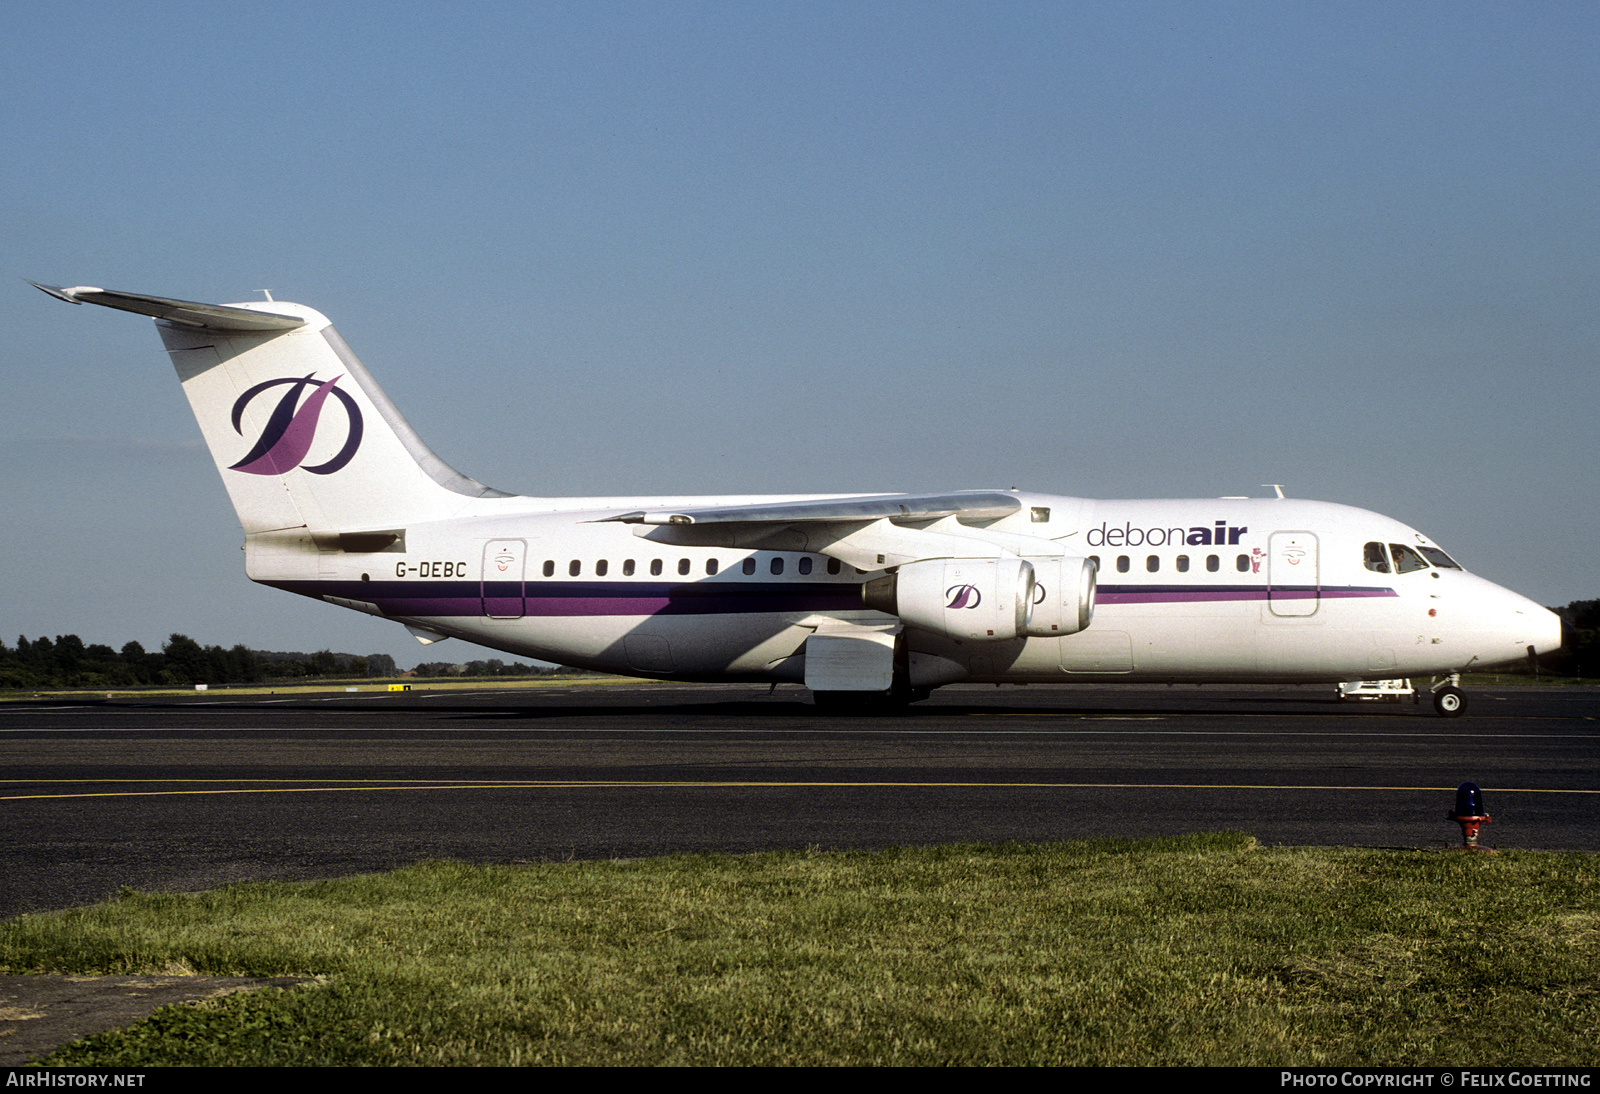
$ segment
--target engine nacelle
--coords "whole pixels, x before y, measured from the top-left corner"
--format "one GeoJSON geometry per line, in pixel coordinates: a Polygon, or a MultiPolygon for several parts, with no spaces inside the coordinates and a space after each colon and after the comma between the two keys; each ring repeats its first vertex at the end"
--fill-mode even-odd
{"type": "Polygon", "coordinates": [[[861,590],[864,606],[897,616],[907,623],[951,638],[980,641],[1002,641],[1025,634],[1034,599],[1034,567],[1026,560],[1017,558],[987,559],[935,559],[900,566],[897,572],[867,583],[861,590]]]}
{"type": "Polygon", "coordinates": [[[1031,615],[1023,632],[1029,636],[1058,637],[1075,633],[1088,627],[1092,619],[1096,592],[1097,565],[1087,558],[1071,557],[1035,558],[1025,560],[1033,567],[1035,581],[1031,615]]]}

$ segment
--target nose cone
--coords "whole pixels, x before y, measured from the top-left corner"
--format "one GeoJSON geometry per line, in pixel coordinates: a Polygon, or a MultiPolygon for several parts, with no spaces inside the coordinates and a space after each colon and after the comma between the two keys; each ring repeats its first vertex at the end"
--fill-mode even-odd
{"type": "Polygon", "coordinates": [[[1547,654],[1562,646],[1563,624],[1559,616],[1540,605],[1518,594],[1471,575],[1459,575],[1467,579],[1462,590],[1476,639],[1474,651],[1481,666],[1526,659],[1531,647],[1535,654],[1547,654]]]}
{"type": "Polygon", "coordinates": [[[1535,654],[1552,653],[1560,649],[1568,639],[1568,634],[1572,629],[1555,613],[1540,606],[1535,606],[1534,610],[1537,614],[1534,622],[1536,639],[1528,644],[1535,646],[1535,654]]]}

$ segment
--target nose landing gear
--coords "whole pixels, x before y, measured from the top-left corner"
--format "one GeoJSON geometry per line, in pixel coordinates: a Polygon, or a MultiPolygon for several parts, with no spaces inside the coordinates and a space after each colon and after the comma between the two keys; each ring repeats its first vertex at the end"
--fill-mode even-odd
{"type": "Polygon", "coordinates": [[[1467,701],[1464,691],[1459,687],[1460,679],[1459,672],[1435,680],[1430,687],[1433,697],[1433,704],[1437,713],[1441,717],[1452,718],[1459,717],[1465,712],[1467,701]]]}

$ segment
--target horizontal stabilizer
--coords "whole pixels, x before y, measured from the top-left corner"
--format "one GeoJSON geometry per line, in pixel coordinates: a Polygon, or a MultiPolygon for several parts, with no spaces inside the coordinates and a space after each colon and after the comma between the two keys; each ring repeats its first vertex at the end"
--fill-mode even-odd
{"type": "Polygon", "coordinates": [[[90,286],[57,287],[28,282],[51,296],[74,304],[91,303],[147,316],[194,328],[245,331],[289,330],[305,325],[305,319],[238,306],[215,305],[107,290],[90,286]]]}
{"type": "Polygon", "coordinates": [[[251,301],[217,305],[87,287],[31,285],[68,303],[89,303],[152,317],[246,534],[310,535],[305,544],[254,542],[252,559],[287,557],[312,544],[320,553],[404,553],[406,527],[462,515],[478,500],[508,497],[458,473],[427,447],[328,321],[314,309],[287,301],[251,301]]]}
{"type": "Polygon", "coordinates": [[[927,521],[953,516],[969,520],[997,519],[1018,512],[1021,502],[1009,492],[972,490],[932,495],[887,495],[792,501],[661,512],[634,512],[607,519],[625,523],[660,525],[866,521],[887,518],[895,522],[927,521]]]}

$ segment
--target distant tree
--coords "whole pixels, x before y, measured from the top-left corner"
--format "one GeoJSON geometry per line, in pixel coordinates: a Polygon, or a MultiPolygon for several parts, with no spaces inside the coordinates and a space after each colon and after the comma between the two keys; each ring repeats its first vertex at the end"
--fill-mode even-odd
{"type": "Polygon", "coordinates": [[[1552,609],[1574,627],[1583,630],[1600,630],[1600,600],[1573,601],[1563,608],[1552,609]]]}
{"type": "Polygon", "coordinates": [[[1572,628],[1563,636],[1563,647],[1559,656],[1550,660],[1552,669],[1563,674],[1584,677],[1600,676],[1600,600],[1573,601],[1564,607],[1552,609],[1572,628]]]}
{"type": "Polygon", "coordinates": [[[54,643],[53,658],[56,677],[64,682],[70,682],[74,676],[78,674],[81,665],[87,658],[87,652],[83,642],[75,633],[63,636],[58,635],[54,643]]]}
{"type": "Polygon", "coordinates": [[[130,641],[123,646],[120,652],[120,661],[132,674],[138,683],[148,685],[156,682],[162,667],[163,658],[161,654],[148,654],[140,642],[130,641]]]}
{"type": "MultiPolygon", "coordinates": [[[[50,686],[50,680],[34,670],[17,656],[16,651],[6,651],[5,656],[0,658],[0,688],[37,688],[50,686]]],[[[18,645],[27,641],[23,638],[18,645]]]]}
{"type": "Polygon", "coordinates": [[[160,683],[178,686],[212,682],[210,661],[204,649],[196,642],[185,635],[173,633],[163,648],[164,665],[158,677],[160,683]]]}
{"type": "MultiPolygon", "coordinates": [[[[254,652],[241,644],[237,644],[220,656],[222,677],[225,682],[238,683],[256,683],[265,678],[262,665],[254,652]]],[[[220,647],[212,647],[220,652],[220,647]]]]}
{"type": "Polygon", "coordinates": [[[19,637],[18,658],[32,670],[48,673],[50,664],[53,660],[53,645],[47,637],[42,636],[37,640],[30,644],[25,637],[19,637]]]}

